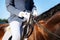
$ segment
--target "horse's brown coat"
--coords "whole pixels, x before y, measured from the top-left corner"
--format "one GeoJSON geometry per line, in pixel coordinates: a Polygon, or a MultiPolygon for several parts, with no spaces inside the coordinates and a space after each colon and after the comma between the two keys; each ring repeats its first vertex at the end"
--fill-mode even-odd
{"type": "MultiPolygon", "coordinates": [[[[58,35],[60,35],[59,29],[60,30],[60,11],[59,12],[56,12],[56,14],[49,19],[48,19],[48,21],[45,21],[43,20],[43,21],[39,21],[40,24],[48,29],[52,32],[58,35]]],[[[41,28],[36,25],[34,27],[33,33],[31,34],[31,36],[28,38],[28,40],[57,40],[57,38],[55,36],[51,35],[44,31],[44,29],[41,28]],[[35,32],[35,31],[37,31],[35,32]],[[34,34],[36,34],[34,35],[34,34]],[[36,35],[36,36],[35,36],[36,35]]],[[[60,40],[59,38],[58,40],[60,40]]]]}
{"type": "Polygon", "coordinates": [[[8,26],[8,24],[0,24],[0,40],[2,40],[2,38],[5,32],[4,33],[4,28],[8,26]]]}

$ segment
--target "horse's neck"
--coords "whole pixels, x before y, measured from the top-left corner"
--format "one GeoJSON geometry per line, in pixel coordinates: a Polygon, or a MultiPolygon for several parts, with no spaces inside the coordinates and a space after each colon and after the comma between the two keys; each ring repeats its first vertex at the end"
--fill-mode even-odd
{"type": "Polygon", "coordinates": [[[60,11],[58,11],[58,13],[57,11],[55,15],[53,15],[49,20],[48,18],[47,24],[51,25],[55,25],[59,23],[60,23],[60,11]]]}
{"type": "Polygon", "coordinates": [[[42,26],[47,28],[47,29],[51,30],[51,31],[55,29],[54,25],[49,24],[48,25],[46,21],[42,20],[43,21],[39,21],[39,22],[42,26]]]}

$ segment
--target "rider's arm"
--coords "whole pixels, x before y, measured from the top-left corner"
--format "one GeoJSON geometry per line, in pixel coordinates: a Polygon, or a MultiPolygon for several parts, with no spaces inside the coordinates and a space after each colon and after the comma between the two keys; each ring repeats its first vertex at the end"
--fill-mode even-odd
{"type": "Polygon", "coordinates": [[[13,0],[6,0],[6,4],[7,10],[11,13],[16,15],[19,16],[20,12],[21,11],[16,8],[15,7],[12,1],[13,0]]]}

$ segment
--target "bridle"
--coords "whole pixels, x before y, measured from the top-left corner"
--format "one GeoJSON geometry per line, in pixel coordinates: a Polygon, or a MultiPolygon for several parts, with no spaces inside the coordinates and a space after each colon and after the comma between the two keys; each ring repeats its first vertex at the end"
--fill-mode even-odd
{"type": "MultiPolygon", "coordinates": [[[[47,28],[40,24],[34,19],[34,16],[32,14],[30,14],[30,21],[29,22],[31,22],[32,21],[32,23],[36,23],[38,27],[39,26],[40,28],[44,29],[44,31],[58,38],[58,39],[60,39],[60,36],[50,31],[50,30],[48,30],[47,28]]],[[[27,35],[25,35],[25,38],[28,38],[32,33],[33,32],[33,29],[34,27],[31,24],[30,25],[28,24],[30,27],[32,27],[31,33],[30,34],[29,33],[27,35]],[[28,35],[29,34],[29,35],[28,35]]]]}

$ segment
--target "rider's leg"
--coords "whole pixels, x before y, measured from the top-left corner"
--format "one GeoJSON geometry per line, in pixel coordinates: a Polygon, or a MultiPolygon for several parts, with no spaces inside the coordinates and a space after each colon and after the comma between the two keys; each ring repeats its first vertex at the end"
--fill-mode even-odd
{"type": "Polygon", "coordinates": [[[11,35],[10,29],[9,25],[5,30],[5,33],[2,39],[3,40],[8,40],[11,35]]]}
{"type": "Polygon", "coordinates": [[[10,22],[11,33],[12,35],[12,40],[20,40],[21,36],[22,31],[21,33],[20,29],[21,30],[20,28],[22,24],[22,20],[21,22],[15,21],[14,21],[10,22]]]}

